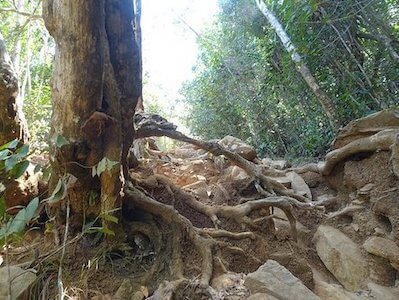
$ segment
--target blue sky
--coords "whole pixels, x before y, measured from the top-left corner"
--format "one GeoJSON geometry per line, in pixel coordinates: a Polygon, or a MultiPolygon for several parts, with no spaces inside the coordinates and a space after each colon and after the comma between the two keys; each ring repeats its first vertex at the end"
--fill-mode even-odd
{"type": "MultiPolygon", "coordinates": [[[[179,97],[178,91],[182,83],[186,80],[192,78],[192,67],[196,60],[197,56],[197,51],[196,36],[178,19],[182,19],[197,31],[200,32],[213,20],[213,16],[218,12],[218,0],[172,0],[168,1],[156,0],[142,0],[142,26],[143,48],[143,71],[149,75],[149,79],[148,83],[145,87],[162,102],[165,106],[170,105],[171,101],[176,101],[179,97]]],[[[184,111],[178,112],[184,108],[178,108],[177,113],[184,113],[184,111]]]]}

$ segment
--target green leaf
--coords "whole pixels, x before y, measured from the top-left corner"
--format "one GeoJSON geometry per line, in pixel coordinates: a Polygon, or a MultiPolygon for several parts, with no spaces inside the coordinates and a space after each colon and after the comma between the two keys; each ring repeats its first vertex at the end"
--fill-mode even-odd
{"type": "Polygon", "coordinates": [[[39,165],[39,164],[37,166],[36,164],[33,171],[35,175],[36,174],[43,168],[39,165]]]}
{"type": "Polygon", "coordinates": [[[54,144],[55,144],[57,148],[60,148],[65,145],[69,144],[69,143],[66,139],[66,138],[61,135],[57,134],[53,137],[54,144]]]}
{"type": "Polygon", "coordinates": [[[19,161],[19,160],[18,156],[14,155],[12,155],[6,160],[5,161],[5,170],[8,171],[12,170],[16,165],[19,161]]]}
{"type": "Polygon", "coordinates": [[[107,158],[105,157],[98,163],[97,168],[97,175],[100,176],[102,172],[103,173],[107,168],[107,160],[106,162],[107,158]]]}
{"type": "Polygon", "coordinates": [[[1,146],[0,145],[0,150],[9,149],[15,149],[18,145],[19,142],[18,139],[15,139],[11,141],[1,146]]]}
{"type": "Polygon", "coordinates": [[[18,178],[22,176],[25,172],[29,166],[29,161],[25,160],[24,161],[17,163],[13,168],[10,173],[15,177],[13,178],[18,178]]]}
{"type": "Polygon", "coordinates": [[[101,217],[102,218],[107,221],[109,221],[117,224],[119,220],[118,219],[118,218],[112,215],[108,214],[102,214],[101,217]]]}
{"type": "Polygon", "coordinates": [[[103,234],[115,236],[114,230],[113,232],[111,229],[110,229],[106,227],[101,228],[99,231],[105,233],[103,234]]]}
{"type": "Polygon", "coordinates": [[[23,209],[21,209],[17,214],[11,221],[12,222],[6,225],[9,225],[6,230],[7,234],[10,234],[19,233],[23,231],[26,225],[27,221],[26,216],[26,212],[25,208],[23,209]]]}
{"type": "Polygon", "coordinates": [[[95,177],[97,174],[97,166],[93,166],[92,169],[92,177],[95,177]]]}
{"type": "Polygon", "coordinates": [[[6,209],[5,197],[4,193],[0,198],[0,220],[3,219],[4,215],[5,215],[7,207],[6,209]]]}
{"type": "Polygon", "coordinates": [[[0,160],[4,160],[8,158],[11,153],[12,152],[8,149],[3,149],[5,150],[1,150],[0,153],[0,160]]]}
{"type": "Polygon", "coordinates": [[[48,181],[50,179],[51,173],[51,168],[52,167],[48,166],[43,170],[43,179],[44,181],[48,181]]]}
{"type": "Polygon", "coordinates": [[[37,209],[39,205],[39,198],[37,197],[32,200],[31,200],[25,209],[26,210],[25,215],[26,223],[30,222],[35,215],[37,209]]]}
{"type": "Polygon", "coordinates": [[[25,144],[23,145],[14,153],[18,154],[16,155],[21,158],[21,159],[26,157],[28,155],[29,151],[29,145],[25,144]]]}
{"type": "Polygon", "coordinates": [[[63,199],[66,195],[67,188],[66,187],[65,181],[65,177],[61,178],[60,178],[51,196],[50,197],[43,200],[49,203],[55,203],[63,199]]]}

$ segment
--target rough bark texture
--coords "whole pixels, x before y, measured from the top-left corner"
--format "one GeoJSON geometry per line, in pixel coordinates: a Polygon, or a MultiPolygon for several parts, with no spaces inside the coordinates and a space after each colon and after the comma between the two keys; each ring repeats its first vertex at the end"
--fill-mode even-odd
{"type": "Polygon", "coordinates": [[[18,80],[12,66],[11,61],[6,51],[6,48],[2,37],[0,33],[0,145],[4,144],[9,141],[17,138],[23,143],[27,142],[28,138],[28,133],[26,121],[23,114],[21,104],[18,100],[18,80]]]}
{"type": "Polygon", "coordinates": [[[297,51],[289,36],[288,35],[277,18],[274,15],[267,7],[262,0],[256,0],[257,5],[262,13],[266,18],[279,37],[284,46],[286,50],[291,56],[292,60],[295,64],[298,71],[301,75],[305,81],[316,97],[328,119],[331,126],[334,131],[338,130],[340,125],[339,118],[336,112],[333,101],[332,101],[320,86],[303,60],[301,56],[297,51]]]}
{"type": "Polygon", "coordinates": [[[56,179],[68,172],[78,179],[68,190],[72,211],[79,214],[92,211],[97,214],[100,206],[103,213],[118,207],[123,178],[127,173],[126,155],[134,137],[133,116],[137,100],[141,93],[140,56],[133,27],[134,21],[134,10],[132,0],[78,0],[74,1],[60,0],[48,0],[43,3],[44,22],[57,44],[53,78],[53,101],[52,134],[64,136],[68,144],[56,149],[53,164],[53,170],[56,179]],[[120,163],[109,170],[104,171],[99,178],[91,176],[91,168],[105,157],[120,163]],[[86,200],[88,196],[97,194],[102,204],[90,209],[86,200]]]}

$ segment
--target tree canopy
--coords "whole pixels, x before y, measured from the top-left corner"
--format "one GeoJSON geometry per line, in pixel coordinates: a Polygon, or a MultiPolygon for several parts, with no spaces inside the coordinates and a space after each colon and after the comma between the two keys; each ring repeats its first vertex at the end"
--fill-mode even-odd
{"type": "MultiPolygon", "coordinates": [[[[325,151],[332,138],[332,131],[315,97],[297,71],[292,61],[275,32],[252,0],[220,0],[220,12],[213,26],[199,36],[200,54],[194,70],[196,77],[184,85],[182,92],[191,109],[189,126],[196,135],[209,139],[231,134],[251,143],[262,153],[274,156],[298,155],[303,156],[319,155],[325,151]]],[[[280,21],[322,88],[334,102],[341,125],[355,118],[361,117],[384,108],[395,106],[399,103],[399,76],[398,41],[399,35],[398,12],[394,1],[367,0],[331,1],[265,1],[280,21]]]]}

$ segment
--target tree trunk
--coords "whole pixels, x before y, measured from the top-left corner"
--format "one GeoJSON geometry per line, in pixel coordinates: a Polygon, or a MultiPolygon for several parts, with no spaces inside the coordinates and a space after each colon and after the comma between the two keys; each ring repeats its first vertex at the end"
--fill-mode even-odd
{"type": "Polygon", "coordinates": [[[133,2],[129,0],[48,0],[43,2],[43,13],[46,26],[57,44],[54,66],[53,83],[53,97],[52,134],[55,138],[64,137],[68,143],[55,145],[53,163],[53,184],[68,174],[73,175],[68,182],[68,196],[72,212],[80,222],[83,215],[95,217],[100,213],[107,214],[120,207],[122,183],[127,175],[126,157],[134,136],[133,117],[136,104],[141,92],[141,58],[133,26],[135,19],[133,2]],[[99,176],[92,177],[91,170],[105,158],[117,164],[104,170],[99,176]],[[95,201],[100,204],[89,205],[95,201]]]}
{"type": "Polygon", "coordinates": [[[324,91],[320,86],[308,67],[304,62],[302,58],[296,49],[290,38],[284,29],[279,21],[274,15],[267,7],[262,0],[256,0],[258,7],[262,13],[266,18],[279,37],[285,48],[287,52],[291,54],[291,59],[295,64],[298,71],[301,75],[305,81],[316,97],[328,119],[330,125],[334,131],[338,131],[340,126],[339,117],[336,112],[335,107],[333,102],[324,91]]]}
{"type": "Polygon", "coordinates": [[[2,35],[0,33],[0,145],[2,145],[13,139],[19,139],[21,143],[26,143],[28,139],[28,131],[26,121],[22,111],[21,103],[18,98],[18,82],[17,77],[14,71],[4,43],[2,35]]]}

